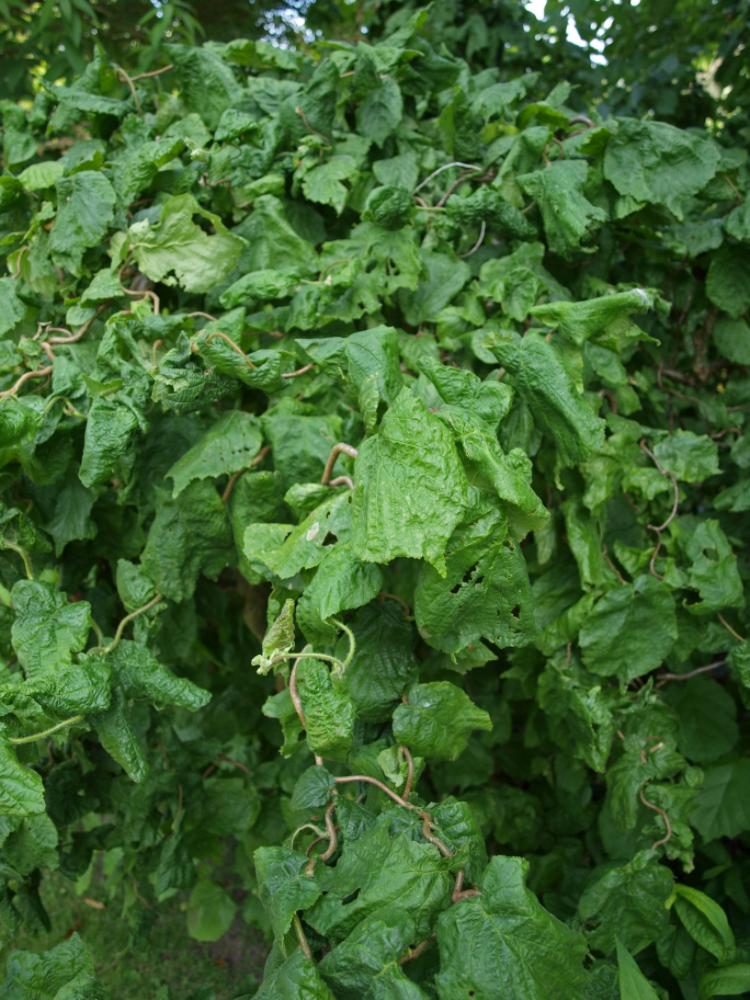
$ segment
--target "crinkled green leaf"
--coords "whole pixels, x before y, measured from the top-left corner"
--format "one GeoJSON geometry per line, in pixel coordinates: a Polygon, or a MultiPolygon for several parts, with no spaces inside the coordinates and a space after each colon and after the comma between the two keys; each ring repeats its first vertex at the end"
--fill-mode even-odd
{"type": "Polygon", "coordinates": [[[451,683],[442,681],[419,684],[410,690],[407,703],[397,706],[393,714],[393,729],[396,739],[407,746],[415,755],[438,760],[455,760],[465,748],[472,732],[476,730],[491,730],[492,724],[489,714],[474,704],[462,689],[451,683]]]}

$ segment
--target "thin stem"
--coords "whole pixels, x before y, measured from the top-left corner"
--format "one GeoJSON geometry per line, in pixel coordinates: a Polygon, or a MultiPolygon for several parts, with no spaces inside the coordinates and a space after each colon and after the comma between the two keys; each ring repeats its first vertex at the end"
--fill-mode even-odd
{"type": "Polygon", "coordinates": [[[342,475],[330,480],[329,484],[331,487],[342,486],[346,486],[349,490],[354,490],[354,482],[352,478],[346,475],[342,475]]]}
{"type": "Polygon", "coordinates": [[[246,363],[252,370],[256,367],[253,363],[235,341],[226,334],[221,331],[212,331],[206,338],[206,343],[217,337],[225,341],[246,363]]]}
{"type": "Polygon", "coordinates": [[[337,849],[337,832],[332,816],[336,803],[334,798],[329,804],[327,808],[324,816],[329,843],[325,851],[319,856],[319,860],[324,862],[330,859],[337,849]]]}
{"type": "MultiPolygon", "coordinates": [[[[234,473],[229,479],[222,494],[221,499],[225,504],[230,498],[237,480],[248,470],[244,468],[234,473]]],[[[252,468],[261,463],[270,451],[270,446],[264,446],[258,452],[251,461],[247,468],[252,468]]]]}
{"type": "Polygon", "coordinates": [[[14,384],[8,389],[0,392],[0,399],[16,395],[19,389],[29,380],[37,378],[43,378],[49,376],[52,372],[52,366],[50,365],[43,368],[26,372],[20,376],[14,384]]]}
{"type": "Polygon", "coordinates": [[[717,613],[718,619],[724,628],[739,642],[744,642],[745,638],[730,625],[721,613],[717,613]]]}
{"type": "Polygon", "coordinates": [[[125,83],[130,91],[133,98],[136,109],[139,114],[142,113],[142,107],[134,85],[133,80],[124,69],[116,65],[115,66],[116,72],[121,81],[125,83]]]}
{"type": "Polygon", "coordinates": [[[435,935],[433,935],[418,944],[413,948],[408,949],[406,953],[398,960],[399,964],[404,964],[417,958],[429,947],[435,935]]]}
{"type": "Polygon", "coordinates": [[[378,779],[365,775],[355,775],[341,776],[334,779],[337,784],[361,782],[372,784],[391,798],[395,802],[399,805],[411,811],[422,813],[418,807],[407,801],[378,779]]]}
{"type": "Polygon", "coordinates": [[[335,462],[339,454],[345,454],[352,458],[356,458],[358,454],[358,450],[354,447],[344,442],[338,442],[332,448],[327,460],[321,480],[321,484],[325,485],[329,483],[335,462]]]}
{"type": "Polygon", "coordinates": [[[216,317],[208,313],[203,311],[198,310],[186,314],[186,318],[203,318],[209,321],[216,321],[216,317]]]}
{"type": "Polygon", "coordinates": [[[24,565],[25,572],[28,579],[33,580],[34,578],[33,569],[30,556],[23,547],[14,542],[4,538],[0,538],[0,547],[9,549],[15,552],[21,559],[24,565]]]}
{"type": "Polygon", "coordinates": [[[300,698],[298,693],[296,680],[298,661],[295,661],[291,671],[288,683],[288,690],[294,707],[303,729],[306,728],[305,718],[300,698]]]}
{"type": "Polygon", "coordinates": [[[293,923],[296,935],[301,949],[308,960],[312,962],[312,952],[308,941],[305,934],[298,914],[296,912],[293,916],[293,923]]]}
{"type": "Polygon", "coordinates": [[[160,315],[160,300],[158,295],[153,290],[145,289],[141,290],[137,289],[133,289],[123,288],[123,292],[128,295],[142,298],[146,297],[150,298],[154,305],[154,315],[160,315]]]}
{"type": "Polygon", "coordinates": [[[162,595],[157,593],[152,599],[143,606],[130,613],[121,620],[117,627],[113,640],[108,646],[104,647],[103,653],[110,653],[115,649],[121,640],[125,629],[129,623],[149,610],[162,600],[162,595]]]}
{"type": "Polygon", "coordinates": [[[101,307],[95,314],[73,333],[64,328],[49,327],[46,333],[55,332],[65,333],[67,336],[57,337],[47,337],[46,343],[54,345],[58,345],[74,343],[78,341],[83,337],[99,314],[101,307]]]}
{"type": "Polygon", "coordinates": [[[281,373],[281,379],[292,379],[303,375],[314,368],[314,363],[310,362],[302,367],[290,372],[281,373]]]}
{"type": "Polygon", "coordinates": [[[642,787],[639,791],[639,798],[643,805],[660,816],[665,826],[665,835],[661,838],[652,844],[652,851],[660,847],[665,845],[671,838],[673,834],[671,823],[667,811],[649,800],[645,797],[642,787]]]}
{"type": "Polygon", "coordinates": [[[356,652],[356,639],[351,629],[342,621],[334,618],[333,623],[345,633],[349,642],[349,649],[345,658],[341,663],[342,671],[345,671],[351,663],[356,652]]]}
{"type": "Polygon", "coordinates": [[[28,744],[45,738],[65,728],[76,724],[84,720],[84,715],[75,715],[56,724],[46,730],[23,737],[9,737],[8,742],[15,745],[28,744]]]}
{"type": "Polygon", "coordinates": [[[431,181],[435,177],[445,170],[457,167],[461,167],[476,172],[481,171],[481,167],[459,161],[454,161],[443,165],[432,172],[422,181],[417,186],[414,190],[413,194],[417,193],[431,181]]]}
{"type": "Polygon", "coordinates": [[[415,770],[414,765],[414,761],[410,751],[405,745],[400,745],[399,751],[405,759],[407,764],[407,778],[403,794],[404,799],[408,801],[410,797],[413,787],[415,770]]]}
{"type": "Polygon", "coordinates": [[[666,672],[658,675],[656,687],[659,688],[672,681],[686,681],[702,674],[710,672],[726,664],[725,659],[721,659],[708,664],[685,673],[678,673],[666,672]]]}
{"type": "Polygon", "coordinates": [[[173,69],[174,68],[172,64],[167,65],[155,70],[139,73],[130,77],[131,81],[136,81],[142,79],[156,77],[173,69]]]}
{"type": "Polygon", "coordinates": [[[300,105],[295,107],[295,112],[301,119],[308,131],[319,136],[329,146],[333,145],[328,137],[313,126],[312,126],[300,105]]]}
{"type": "Polygon", "coordinates": [[[475,243],[469,251],[459,256],[463,259],[468,258],[478,251],[483,244],[487,229],[486,223],[483,219],[482,221],[479,235],[475,243]]]}
{"type": "Polygon", "coordinates": [[[227,503],[231,496],[235,483],[245,470],[243,469],[237,471],[230,476],[221,496],[222,503],[227,503]]]}

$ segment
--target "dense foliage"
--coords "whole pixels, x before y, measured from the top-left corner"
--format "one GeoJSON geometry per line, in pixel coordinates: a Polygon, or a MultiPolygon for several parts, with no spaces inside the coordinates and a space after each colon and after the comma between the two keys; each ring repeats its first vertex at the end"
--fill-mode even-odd
{"type": "MultiPolygon", "coordinates": [[[[326,42],[306,52],[255,41],[163,46],[161,73],[130,76],[98,55],[74,83],[40,86],[30,110],[5,102],[0,200],[0,656],[0,925],[4,942],[46,920],[39,887],[51,868],[84,885],[102,869],[108,894],[134,923],[165,899],[184,893],[190,935],[212,941],[241,913],[274,940],[259,998],[598,998],[713,997],[750,992],[750,754],[741,725],[750,704],[748,517],[750,506],[750,174],[734,129],[683,129],[649,118],[609,116],[508,56],[471,70],[470,36],[406,9],[375,44],[326,42]]],[[[45,954],[12,953],[0,991],[5,998],[101,996],[84,942],[75,936],[45,954]]]]}

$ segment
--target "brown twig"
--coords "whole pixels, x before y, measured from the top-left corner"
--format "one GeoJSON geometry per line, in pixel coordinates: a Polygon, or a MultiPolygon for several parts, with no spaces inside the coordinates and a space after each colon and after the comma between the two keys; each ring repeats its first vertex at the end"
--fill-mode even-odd
{"type": "Polygon", "coordinates": [[[64,328],[51,327],[47,329],[47,333],[54,331],[64,332],[67,336],[59,337],[47,337],[47,343],[54,345],[63,345],[77,342],[81,340],[92,324],[103,307],[100,307],[95,314],[73,333],[64,328]]]}
{"type": "Polygon", "coordinates": [[[329,485],[332,487],[343,485],[352,490],[354,489],[354,483],[351,477],[343,475],[330,480],[329,485]]]}
{"type": "Polygon", "coordinates": [[[121,81],[125,83],[130,91],[133,98],[136,109],[139,114],[142,113],[142,107],[132,77],[130,77],[124,69],[115,65],[116,72],[121,81]]]}
{"type": "Polygon", "coordinates": [[[487,230],[486,223],[483,219],[482,221],[479,235],[475,243],[469,251],[460,255],[461,259],[464,259],[469,257],[479,250],[483,243],[487,230]]]}
{"type": "Polygon", "coordinates": [[[418,807],[407,801],[378,779],[365,775],[360,774],[350,775],[337,777],[334,779],[336,784],[362,782],[372,784],[392,799],[396,803],[404,808],[421,814],[422,810],[418,807]]]}
{"type": "Polygon", "coordinates": [[[679,485],[675,476],[662,466],[655,454],[646,444],[645,439],[641,439],[639,443],[641,449],[653,462],[659,472],[671,482],[673,490],[673,503],[670,513],[664,522],[659,526],[647,524],[647,528],[656,534],[657,540],[649,562],[649,572],[657,578],[661,579],[655,568],[655,563],[662,544],[661,535],[670,525],[678,514],[679,506],[679,485]]]}
{"type": "Polygon", "coordinates": [[[281,374],[281,379],[292,379],[303,375],[314,368],[314,363],[310,362],[304,366],[291,372],[286,372],[281,374]]]}
{"type": "Polygon", "coordinates": [[[436,935],[432,935],[418,944],[413,948],[409,948],[405,954],[399,958],[399,964],[404,964],[417,958],[428,948],[436,935]]]}
{"type": "Polygon", "coordinates": [[[656,689],[660,688],[669,682],[678,681],[686,681],[702,674],[710,672],[726,664],[726,659],[721,659],[708,664],[685,673],[679,673],[667,672],[657,675],[656,689]]]}
{"type": "Polygon", "coordinates": [[[245,470],[242,469],[237,471],[230,476],[221,496],[222,503],[227,503],[231,496],[235,483],[245,470]]]}
{"type": "Polygon", "coordinates": [[[665,826],[665,835],[656,841],[651,845],[651,849],[655,850],[660,847],[665,845],[671,838],[673,834],[672,826],[667,811],[649,800],[645,796],[642,787],[639,791],[639,798],[643,805],[660,816],[665,826]]]}
{"type": "Polygon", "coordinates": [[[325,851],[320,855],[318,860],[325,862],[331,858],[337,849],[337,833],[332,814],[335,809],[336,802],[334,797],[327,807],[325,812],[324,819],[328,835],[329,843],[325,851]]]}
{"type": "Polygon", "coordinates": [[[52,372],[52,366],[50,365],[40,369],[28,371],[21,375],[9,389],[0,392],[0,399],[7,398],[11,396],[15,396],[19,390],[27,381],[38,378],[43,378],[49,376],[52,372]]]}
{"type": "Polygon", "coordinates": [[[413,787],[415,770],[413,757],[409,749],[404,745],[400,745],[399,751],[407,762],[407,779],[404,788],[403,796],[405,800],[409,800],[413,787]]]}
{"type": "Polygon", "coordinates": [[[147,289],[142,289],[144,290],[123,288],[124,293],[131,296],[144,298],[145,297],[150,298],[154,305],[154,311],[155,315],[159,315],[160,311],[160,300],[158,295],[153,290],[147,289]]]}
{"type": "Polygon", "coordinates": [[[293,916],[293,922],[297,938],[304,955],[310,961],[312,961],[312,952],[303,929],[300,919],[296,912],[293,916]]]}
{"type": "Polygon", "coordinates": [[[141,79],[156,77],[170,71],[174,68],[172,64],[169,64],[165,66],[154,70],[139,73],[130,77],[130,80],[134,82],[141,79]]]}
{"type": "Polygon", "coordinates": [[[343,453],[353,458],[357,457],[358,451],[355,447],[343,442],[338,442],[332,448],[327,460],[321,480],[321,484],[325,485],[329,483],[334,464],[339,454],[343,453]]]}
{"type": "Polygon", "coordinates": [[[209,321],[216,321],[216,317],[203,311],[198,310],[186,314],[186,318],[203,318],[209,321]]]}
{"type": "Polygon", "coordinates": [[[295,112],[301,119],[308,131],[321,137],[327,145],[332,146],[331,139],[314,127],[311,124],[307,118],[302,108],[299,105],[295,107],[295,112]]]}
{"type": "Polygon", "coordinates": [[[735,639],[740,642],[744,642],[745,638],[730,625],[721,613],[717,613],[718,619],[722,625],[729,633],[735,639]]]}
{"type": "Polygon", "coordinates": [[[125,629],[128,624],[152,608],[163,599],[162,595],[158,593],[144,605],[125,616],[119,623],[116,629],[115,635],[111,643],[104,647],[103,653],[110,653],[115,649],[121,640],[125,629]]]}

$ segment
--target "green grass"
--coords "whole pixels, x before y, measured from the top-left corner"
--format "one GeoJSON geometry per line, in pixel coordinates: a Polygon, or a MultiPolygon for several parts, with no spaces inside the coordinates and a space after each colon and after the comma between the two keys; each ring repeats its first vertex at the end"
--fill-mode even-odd
{"type": "Polygon", "coordinates": [[[0,967],[4,966],[8,951],[16,949],[43,951],[77,931],[91,949],[101,983],[111,1000],[162,1000],[228,1000],[253,993],[259,984],[267,947],[259,933],[245,926],[239,915],[224,938],[212,944],[198,943],[188,936],[183,905],[177,897],[150,911],[143,911],[141,924],[135,931],[116,905],[97,908],[89,901],[99,902],[102,896],[93,886],[82,898],[76,895],[74,883],[53,872],[44,879],[42,897],[52,923],[50,932],[20,935],[0,957],[0,967]]]}

